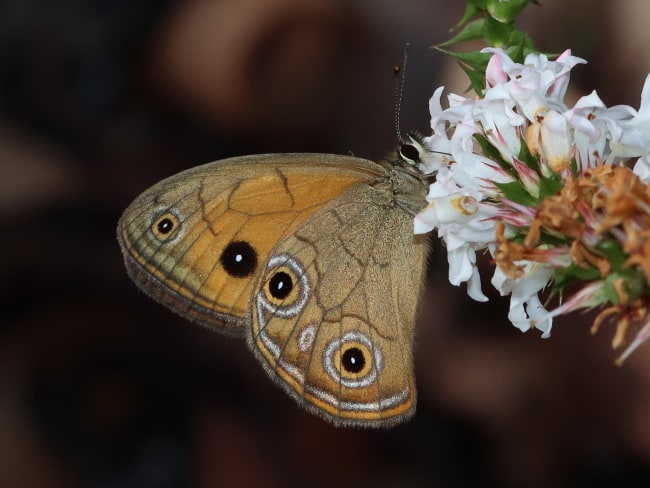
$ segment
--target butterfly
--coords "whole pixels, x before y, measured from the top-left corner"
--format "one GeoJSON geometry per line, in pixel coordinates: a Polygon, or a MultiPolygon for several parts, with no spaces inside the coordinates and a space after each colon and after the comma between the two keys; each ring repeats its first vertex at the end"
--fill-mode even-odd
{"type": "Polygon", "coordinates": [[[146,294],[189,320],[228,334],[243,337],[270,377],[302,406],[338,426],[388,427],[408,419],[415,412],[416,394],[413,365],[414,329],[429,249],[426,236],[413,234],[413,216],[426,205],[427,183],[418,165],[423,147],[416,136],[410,136],[395,153],[378,163],[351,156],[324,154],[266,154],[230,158],[192,168],[157,183],[137,197],[120,218],[117,233],[128,274],[146,294]]]}

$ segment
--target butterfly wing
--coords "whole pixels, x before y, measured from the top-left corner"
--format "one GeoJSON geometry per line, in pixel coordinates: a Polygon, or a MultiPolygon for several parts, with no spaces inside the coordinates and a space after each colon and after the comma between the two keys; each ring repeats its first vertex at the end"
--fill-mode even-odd
{"type": "Polygon", "coordinates": [[[367,426],[390,425],[408,418],[414,412],[416,397],[413,373],[412,347],[417,306],[428,250],[426,239],[412,234],[412,215],[395,204],[387,178],[383,183],[354,185],[299,226],[273,250],[254,296],[252,326],[249,341],[267,370],[299,403],[336,424],[367,426]]]}
{"type": "Polygon", "coordinates": [[[160,182],[139,196],[121,217],[117,232],[129,274],[146,293],[185,317],[218,330],[244,335],[265,368],[299,403],[335,423],[366,426],[389,425],[410,416],[414,409],[415,397],[412,362],[413,329],[427,250],[426,241],[412,234],[412,209],[425,205],[422,185],[412,197],[412,188],[384,166],[357,158],[328,155],[284,154],[234,158],[194,168],[160,182]]]}
{"type": "Polygon", "coordinates": [[[125,210],[119,222],[117,235],[129,274],[145,293],[185,317],[209,327],[234,334],[242,334],[250,316],[252,290],[277,243],[289,235],[314,213],[354,185],[376,178],[379,174],[377,165],[363,159],[341,156],[310,154],[284,154],[280,155],[258,155],[226,159],[190,169],[160,182],[143,193],[125,210]]]}

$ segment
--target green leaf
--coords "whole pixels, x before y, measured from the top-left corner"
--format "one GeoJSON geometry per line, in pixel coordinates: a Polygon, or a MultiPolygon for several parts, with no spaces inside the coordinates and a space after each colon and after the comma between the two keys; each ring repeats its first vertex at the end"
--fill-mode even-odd
{"type": "Polygon", "coordinates": [[[554,286],[557,288],[563,288],[575,282],[587,282],[599,279],[600,273],[596,267],[591,266],[584,268],[573,263],[571,265],[565,268],[560,268],[554,271],[554,286]]]}
{"type": "Polygon", "coordinates": [[[485,89],[485,76],[484,71],[475,69],[462,63],[459,63],[460,66],[466,74],[470,81],[470,88],[477,94],[482,95],[485,89]]]}
{"type": "Polygon", "coordinates": [[[472,4],[472,2],[468,1],[465,10],[461,19],[452,30],[456,29],[470,21],[480,10],[480,8],[472,4]]]}
{"type": "Polygon", "coordinates": [[[537,199],[530,194],[519,180],[506,183],[494,183],[502,192],[506,198],[519,204],[529,207],[534,207],[537,203],[537,199]]]}
{"type": "Polygon", "coordinates": [[[516,172],[510,163],[505,160],[502,156],[500,152],[492,145],[486,137],[481,134],[477,133],[473,135],[473,137],[481,148],[481,151],[484,156],[498,163],[501,168],[509,172],[512,176],[517,176],[516,172]]]}
{"type": "Polygon", "coordinates": [[[437,45],[437,47],[447,46],[449,45],[472,40],[481,39],[483,35],[483,31],[484,19],[480,18],[470,22],[459,32],[452,38],[437,45]]]}
{"type": "MultiPolygon", "coordinates": [[[[517,30],[513,30],[509,43],[514,48],[509,54],[517,56],[517,55],[521,56],[521,62],[523,62],[525,56],[531,53],[539,53],[539,49],[537,49],[532,39],[528,35],[527,33],[517,30]]],[[[547,53],[548,58],[557,57],[557,55],[551,55],[547,53]]]]}
{"type": "Polygon", "coordinates": [[[502,23],[512,23],[523,9],[527,6],[528,0],[488,0],[486,7],[487,12],[496,20],[502,23]]]}
{"type": "Polygon", "coordinates": [[[509,42],[510,46],[507,50],[508,54],[514,62],[523,63],[526,55],[532,52],[538,52],[527,35],[520,31],[514,30],[510,36],[509,42]]]}
{"type": "Polygon", "coordinates": [[[540,242],[541,242],[555,248],[560,247],[567,247],[567,238],[562,234],[557,233],[553,234],[543,228],[540,229],[541,233],[540,238],[540,242]]]}
{"type": "Polygon", "coordinates": [[[540,190],[538,200],[540,202],[550,196],[556,195],[561,190],[563,186],[563,182],[560,176],[556,174],[552,174],[551,176],[547,177],[542,176],[540,179],[540,190]]]}
{"type": "Polygon", "coordinates": [[[628,302],[631,302],[647,294],[648,290],[646,283],[645,276],[641,270],[637,267],[632,267],[627,270],[628,272],[623,275],[625,289],[628,294],[628,302]]]}
{"type": "Polygon", "coordinates": [[[490,57],[490,53],[481,53],[477,51],[467,52],[462,53],[452,52],[437,46],[433,47],[439,51],[461,61],[461,66],[462,68],[470,79],[471,86],[477,94],[482,94],[485,88],[485,70],[490,57]]]}
{"type": "Polygon", "coordinates": [[[611,265],[613,270],[618,271],[622,270],[624,264],[628,257],[622,246],[617,240],[612,238],[608,239],[602,239],[596,246],[596,252],[597,252],[605,257],[611,265]]]}
{"type": "Polygon", "coordinates": [[[462,52],[454,52],[434,46],[435,49],[443,53],[459,60],[465,63],[473,68],[483,68],[487,67],[487,64],[491,55],[490,53],[482,53],[478,51],[462,52]]]}
{"type": "Polygon", "coordinates": [[[612,267],[612,272],[607,276],[606,281],[610,287],[609,293],[617,299],[611,302],[615,303],[619,302],[618,296],[614,288],[614,283],[618,280],[622,280],[625,292],[628,294],[627,303],[631,302],[643,296],[648,296],[650,292],[643,270],[638,266],[630,266],[626,267],[625,264],[629,256],[624,250],[622,244],[614,238],[602,239],[597,245],[595,251],[599,253],[606,258],[612,267]]]}
{"type": "Polygon", "coordinates": [[[539,173],[539,162],[538,158],[531,153],[524,137],[521,141],[520,150],[518,154],[518,158],[523,164],[539,173]]]}
{"type": "Polygon", "coordinates": [[[496,20],[492,17],[488,15],[486,16],[483,30],[483,36],[489,46],[498,47],[506,47],[508,43],[513,27],[513,23],[503,23],[496,20]]]}
{"type": "Polygon", "coordinates": [[[617,273],[610,273],[604,280],[604,286],[603,290],[606,296],[608,301],[615,305],[620,303],[620,299],[615,287],[614,283],[622,277],[617,273]]]}

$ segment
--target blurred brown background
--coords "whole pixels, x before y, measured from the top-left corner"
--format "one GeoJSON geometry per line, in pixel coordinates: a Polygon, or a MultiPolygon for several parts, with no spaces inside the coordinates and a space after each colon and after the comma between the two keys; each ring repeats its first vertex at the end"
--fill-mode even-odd
{"type": "MultiPolygon", "coordinates": [[[[489,304],[475,304],[446,282],[446,257],[438,246],[432,257],[430,285],[423,304],[416,351],[419,398],[418,413],[412,422],[387,431],[340,430],[305,413],[269,381],[244,344],[193,326],[144,297],[127,278],[114,235],[119,214],[138,193],[161,178],[200,163],[244,153],[317,151],[379,158],[395,144],[392,66],[401,63],[404,42],[412,41],[401,128],[428,130],[427,100],[438,84],[460,93],[466,85],[454,64],[427,47],[443,40],[461,13],[463,3],[438,0],[138,0],[5,0],[0,3],[0,289],[2,309],[0,348],[0,487],[395,486],[626,486],[650,476],[650,345],[641,349],[620,369],[612,365],[611,328],[591,338],[588,317],[576,315],[556,323],[552,339],[543,341],[535,331],[523,335],[506,322],[507,302],[495,297],[489,304]]],[[[557,52],[568,46],[591,63],[574,71],[576,95],[596,89],[607,104],[638,104],[641,86],[650,66],[647,2],[548,1],[522,18],[542,49],[557,52]]]]}

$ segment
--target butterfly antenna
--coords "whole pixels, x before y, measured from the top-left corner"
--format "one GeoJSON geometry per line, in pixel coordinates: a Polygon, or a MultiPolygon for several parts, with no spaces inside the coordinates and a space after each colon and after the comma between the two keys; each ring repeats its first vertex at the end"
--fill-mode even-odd
{"type": "Polygon", "coordinates": [[[398,143],[402,143],[402,137],[400,127],[400,119],[401,105],[405,88],[407,60],[408,60],[408,51],[411,44],[410,42],[406,42],[404,50],[402,67],[395,65],[394,68],[395,92],[395,127],[398,143]]]}

